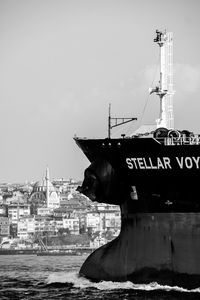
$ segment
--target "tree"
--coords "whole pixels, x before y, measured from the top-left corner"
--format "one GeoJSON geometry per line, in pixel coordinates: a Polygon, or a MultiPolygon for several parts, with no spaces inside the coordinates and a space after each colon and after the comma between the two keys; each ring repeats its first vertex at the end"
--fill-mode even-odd
{"type": "Polygon", "coordinates": [[[58,231],[58,235],[63,236],[61,235],[65,235],[68,234],[66,235],[70,234],[70,232],[69,228],[59,228],[58,231]]]}

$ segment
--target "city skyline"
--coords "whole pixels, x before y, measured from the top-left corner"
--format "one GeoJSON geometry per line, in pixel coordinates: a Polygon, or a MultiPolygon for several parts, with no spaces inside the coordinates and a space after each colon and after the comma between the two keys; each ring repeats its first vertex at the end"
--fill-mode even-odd
{"type": "Polygon", "coordinates": [[[200,31],[200,22],[199,18],[200,2],[196,0],[177,0],[163,1],[156,0],[94,1],[50,0],[46,1],[2,0],[0,4],[0,34],[1,38],[0,71],[1,88],[0,97],[0,117],[1,136],[0,159],[0,182],[20,182],[38,180],[43,177],[48,164],[51,178],[73,178],[77,180],[83,179],[84,169],[90,164],[73,140],[73,135],[91,137],[107,137],[108,104],[112,103],[112,115],[138,117],[138,121],[127,127],[128,134],[142,124],[154,124],[159,112],[159,100],[152,95],[147,102],[149,88],[155,80],[155,72],[157,68],[159,50],[153,41],[156,29],[171,31],[174,35],[174,103],[175,127],[179,129],[187,129],[200,133],[200,124],[198,119],[200,83],[200,45],[198,38],[200,31]],[[146,102],[146,111],[142,112],[146,102]]]}

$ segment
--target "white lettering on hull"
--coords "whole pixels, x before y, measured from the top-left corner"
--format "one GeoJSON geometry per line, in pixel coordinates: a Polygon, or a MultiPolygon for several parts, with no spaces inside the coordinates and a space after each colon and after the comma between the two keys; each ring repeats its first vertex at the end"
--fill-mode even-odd
{"type": "Polygon", "coordinates": [[[176,156],[172,164],[172,159],[169,157],[158,157],[154,158],[150,157],[134,157],[126,158],[126,163],[129,169],[139,169],[143,170],[143,169],[147,170],[149,169],[153,170],[164,169],[172,169],[177,166],[181,169],[199,169],[200,167],[200,156],[194,157],[195,156],[189,157],[178,157],[176,156]]]}

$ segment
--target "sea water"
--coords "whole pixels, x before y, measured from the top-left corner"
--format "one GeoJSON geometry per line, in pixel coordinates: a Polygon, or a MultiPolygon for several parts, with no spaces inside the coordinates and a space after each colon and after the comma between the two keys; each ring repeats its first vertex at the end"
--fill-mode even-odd
{"type": "Polygon", "coordinates": [[[79,269],[87,256],[49,256],[23,255],[0,255],[0,300],[6,300],[11,299],[15,300],[20,299],[28,300],[37,299],[43,300],[56,299],[100,299],[104,300],[109,299],[126,300],[130,299],[141,300],[139,299],[152,300],[157,299],[162,300],[185,299],[200,299],[200,287],[191,291],[178,287],[161,286],[155,282],[148,284],[136,284],[129,282],[120,283],[118,282],[109,282],[103,281],[98,283],[94,283],[84,278],[79,276],[79,269]]]}

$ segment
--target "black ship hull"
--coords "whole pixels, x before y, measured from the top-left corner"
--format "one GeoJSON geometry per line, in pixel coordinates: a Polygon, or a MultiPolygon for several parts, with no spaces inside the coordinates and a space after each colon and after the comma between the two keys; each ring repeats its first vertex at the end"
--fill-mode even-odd
{"type": "Polygon", "coordinates": [[[199,196],[200,160],[200,146],[196,139],[191,143],[160,141],[154,138],[139,138],[91,140],[77,138],[76,142],[92,164],[86,169],[83,185],[78,190],[94,201],[116,204],[120,205],[122,224],[120,235],[113,241],[98,249],[87,258],[80,271],[81,274],[95,281],[103,280],[122,281],[130,280],[136,283],[145,283],[155,281],[162,284],[177,285],[189,288],[200,287],[200,200],[199,196]]]}

